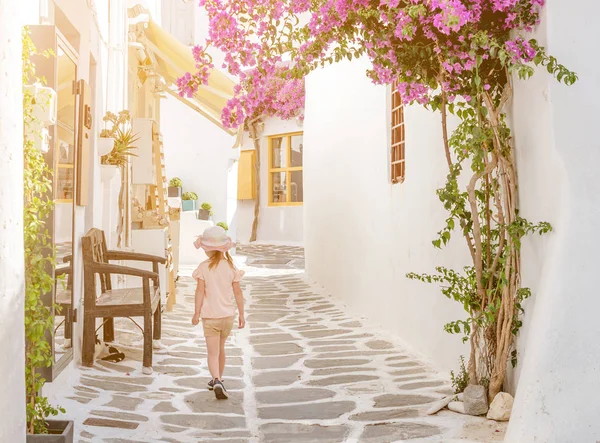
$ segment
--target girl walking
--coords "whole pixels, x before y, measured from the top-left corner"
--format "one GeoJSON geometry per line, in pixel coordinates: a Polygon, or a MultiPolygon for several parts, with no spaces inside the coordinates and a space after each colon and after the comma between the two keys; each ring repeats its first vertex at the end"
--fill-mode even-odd
{"type": "Polygon", "coordinates": [[[201,248],[206,252],[208,259],[200,264],[191,276],[198,282],[195,294],[195,311],[192,321],[192,325],[196,325],[202,320],[207,349],[209,370],[212,378],[208,383],[209,390],[213,390],[217,399],[228,399],[228,394],[223,383],[223,376],[226,362],[225,343],[232,330],[235,315],[234,298],[237,305],[239,317],[238,322],[239,329],[244,328],[245,324],[243,294],[239,285],[244,272],[237,269],[228,251],[233,247],[233,243],[223,228],[217,226],[206,229],[202,235],[194,243],[197,249],[201,248]]]}

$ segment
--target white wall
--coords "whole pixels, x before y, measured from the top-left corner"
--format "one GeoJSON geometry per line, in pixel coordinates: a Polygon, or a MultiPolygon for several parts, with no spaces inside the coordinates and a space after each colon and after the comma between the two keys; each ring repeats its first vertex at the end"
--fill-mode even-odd
{"type": "Polygon", "coordinates": [[[233,166],[232,158],[237,157],[237,150],[232,149],[235,142],[234,138],[196,112],[171,96],[161,101],[161,131],[163,136],[166,170],[168,180],[174,177],[180,177],[183,182],[183,191],[193,191],[199,195],[198,205],[208,201],[213,207],[213,222],[224,221],[231,225],[233,215],[228,210],[228,177],[229,171],[233,166]]]}
{"type": "Polygon", "coordinates": [[[23,175],[23,120],[22,95],[21,28],[24,23],[22,9],[25,5],[9,0],[0,0],[0,98],[0,187],[0,316],[2,323],[0,334],[0,351],[5,357],[0,360],[0,408],[2,415],[0,422],[0,442],[21,442],[25,440],[26,425],[25,414],[25,370],[24,303],[25,295],[24,288],[23,201],[22,197],[23,175]]]}
{"type": "Polygon", "coordinates": [[[346,62],[317,71],[307,78],[307,90],[305,130],[305,243],[308,274],[336,297],[342,299],[359,315],[365,315],[389,331],[398,334],[412,347],[442,369],[455,369],[460,355],[469,355],[459,336],[451,336],[442,330],[446,322],[464,317],[463,307],[445,298],[436,286],[411,281],[404,276],[408,272],[433,272],[436,264],[459,268],[468,263],[465,241],[457,235],[448,248],[441,252],[434,249],[431,242],[444,224],[445,213],[434,191],[444,184],[447,171],[442,141],[439,116],[417,107],[405,109],[406,141],[406,182],[392,186],[389,181],[388,88],[373,85],[365,76],[366,62],[346,62]]]}
{"type": "Polygon", "coordinates": [[[505,441],[512,443],[534,441],[564,443],[600,440],[600,423],[597,418],[600,403],[600,343],[599,300],[597,277],[599,260],[600,240],[597,233],[600,214],[600,188],[597,171],[600,158],[600,142],[597,135],[597,120],[600,113],[600,67],[596,56],[600,32],[593,22],[600,12],[600,3],[590,0],[577,2],[555,1],[547,2],[545,38],[549,52],[565,65],[579,74],[580,81],[572,87],[562,86],[542,72],[525,86],[517,84],[517,111],[514,119],[518,134],[520,189],[521,206],[525,216],[534,219],[546,219],[554,225],[554,232],[542,243],[534,245],[527,241],[523,250],[523,282],[533,287],[538,296],[529,305],[526,326],[521,335],[522,348],[520,376],[513,415],[505,441]]]}
{"type": "MultiPolygon", "coordinates": [[[[303,129],[296,120],[285,121],[275,118],[266,119],[264,130],[260,140],[261,146],[261,165],[260,178],[261,182],[259,226],[257,236],[257,241],[263,243],[298,245],[303,245],[303,206],[268,206],[268,140],[269,136],[302,131],[303,129]]],[[[237,237],[240,242],[247,243],[250,239],[254,217],[255,200],[244,200],[238,202],[237,221],[237,237]]],[[[254,150],[254,143],[245,133],[243,143],[242,150],[254,150]]]]}
{"type": "MultiPolygon", "coordinates": [[[[68,0],[54,0],[54,5],[50,4],[49,19],[54,20],[53,7],[60,8],[70,23],[80,35],[79,44],[75,49],[78,53],[78,79],[85,79],[89,84],[91,79],[97,79],[96,84],[95,106],[93,112],[94,124],[92,132],[92,138],[90,158],[90,169],[84,172],[84,177],[90,177],[90,201],[88,207],[75,206],[74,231],[75,241],[73,245],[74,259],[73,285],[75,297],[75,306],[79,308],[80,319],[83,320],[83,269],[81,251],[81,238],[91,226],[105,228],[101,225],[102,216],[101,181],[99,167],[99,159],[95,142],[101,128],[101,121],[105,110],[104,105],[105,90],[109,81],[106,61],[107,49],[103,42],[108,40],[108,27],[103,23],[108,15],[108,2],[96,2],[99,22],[97,26],[92,10],[88,7],[87,2],[76,2],[68,0]],[[91,64],[92,57],[96,64],[91,64]],[[95,73],[90,72],[93,67],[95,73]]],[[[78,321],[74,326],[74,358],[76,362],[80,361],[82,321],[78,321]]],[[[125,18],[125,0],[111,0],[111,6],[115,15],[125,18]]],[[[115,76],[114,71],[110,71],[111,82],[121,82],[125,81],[123,72],[115,76]]]]}

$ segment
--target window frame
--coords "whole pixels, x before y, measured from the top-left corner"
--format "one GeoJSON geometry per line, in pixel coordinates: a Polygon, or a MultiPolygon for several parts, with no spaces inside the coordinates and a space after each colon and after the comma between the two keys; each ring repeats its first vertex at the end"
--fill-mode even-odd
{"type": "Polygon", "coordinates": [[[304,135],[303,131],[286,133],[268,136],[268,163],[267,167],[268,179],[268,206],[273,207],[298,206],[302,206],[305,201],[297,202],[291,202],[291,195],[292,189],[291,184],[291,176],[292,172],[303,171],[304,163],[304,158],[301,166],[292,167],[291,164],[292,158],[291,154],[292,146],[292,137],[304,135]],[[286,173],[286,183],[287,187],[286,192],[286,202],[273,202],[273,173],[284,172],[286,173]],[[273,168],[273,141],[280,138],[283,139],[286,147],[286,167],[273,168]]]}
{"type": "Polygon", "coordinates": [[[403,183],[406,178],[406,139],[405,108],[404,104],[397,89],[398,82],[394,81],[391,86],[389,99],[390,119],[389,135],[390,139],[390,149],[389,153],[390,165],[389,175],[391,184],[396,184],[403,183]],[[395,140],[395,132],[398,128],[399,140],[395,140]]]}

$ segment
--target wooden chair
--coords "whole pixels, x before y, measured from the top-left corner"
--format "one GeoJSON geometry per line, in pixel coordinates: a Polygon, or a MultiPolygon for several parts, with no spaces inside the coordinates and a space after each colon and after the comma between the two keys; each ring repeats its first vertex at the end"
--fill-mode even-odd
{"type": "Polygon", "coordinates": [[[92,366],[94,359],[96,324],[96,318],[104,318],[104,341],[114,341],[114,317],[132,317],[139,316],[144,318],[143,334],[144,338],[143,359],[144,373],[150,372],[152,365],[152,339],[159,340],[161,336],[161,301],[158,270],[158,264],[167,262],[165,258],[146,254],[107,250],[104,232],[93,227],[82,239],[84,270],[84,305],[82,362],[84,366],[92,366]],[[136,276],[142,278],[142,288],[112,289],[111,274],[136,276]],[[117,260],[145,261],[153,263],[153,272],[109,263],[117,260]],[[100,282],[100,296],[97,291],[97,274],[100,282]]]}
{"type": "Polygon", "coordinates": [[[73,313],[71,295],[72,297],[72,256],[70,255],[63,258],[63,263],[68,265],[55,269],[55,275],[56,279],[55,284],[55,304],[59,307],[59,311],[55,312],[55,316],[59,317],[64,316],[65,318],[55,329],[55,334],[63,323],[65,327],[64,332],[64,340],[71,340],[72,336],[73,313]],[[66,282],[63,281],[59,282],[58,276],[66,276],[66,282]]]}

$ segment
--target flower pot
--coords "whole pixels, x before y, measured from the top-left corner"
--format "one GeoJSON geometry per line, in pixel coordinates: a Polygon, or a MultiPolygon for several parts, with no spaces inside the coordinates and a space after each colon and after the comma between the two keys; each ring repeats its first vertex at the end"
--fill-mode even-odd
{"type": "Polygon", "coordinates": [[[99,137],[98,140],[98,155],[101,157],[109,154],[113,149],[115,141],[113,138],[99,137]]]}
{"type": "Polygon", "coordinates": [[[180,198],[182,194],[182,188],[180,187],[175,187],[169,186],[168,189],[168,197],[173,197],[180,198]]]}
{"type": "Polygon", "coordinates": [[[201,220],[209,220],[210,218],[210,210],[200,209],[199,209],[197,218],[201,220]]]}
{"type": "Polygon", "coordinates": [[[26,443],[73,443],[74,439],[74,422],[70,420],[47,420],[48,426],[48,434],[27,434],[26,439],[26,443]]]}
{"type": "Polygon", "coordinates": [[[196,209],[196,201],[194,200],[183,200],[182,203],[182,207],[183,211],[195,211],[196,209]]]}

